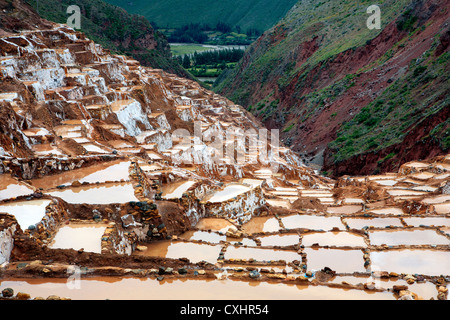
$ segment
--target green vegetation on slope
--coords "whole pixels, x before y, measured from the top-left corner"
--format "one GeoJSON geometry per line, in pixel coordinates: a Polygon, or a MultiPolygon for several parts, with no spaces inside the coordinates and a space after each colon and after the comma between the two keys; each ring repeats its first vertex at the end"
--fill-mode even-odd
{"type": "Polygon", "coordinates": [[[121,8],[112,5],[100,0],[37,0],[28,0],[28,3],[44,18],[50,21],[61,23],[66,23],[70,15],[66,13],[68,7],[75,4],[81,8],[81,31],[85,33],[89,38],[115,53],[131,56],[140,61],[143,65],[163,69],[186,76],[189,75],[171,57],[170,47],[164,35],[158,32],[155,32],[150,23],[143,16],[130,14],[121,8]]]}
{"type": "MultiPolygon", "coordinates": [[[[245,99],[252,95],[258,86],[267,79],[278,78],[281,90],[295,78],[306,74],[320,63],[326,63],[329,59],[346,50],[362,46],[379,34],[381,30],[369,30],[365,24],[369,16],[366,11],[368,6],[372,4],[370,0],[357,1],[347,0],[338,0],[324,1],[304,0],[298,2],[296,8],[292,10],[273,28],[266,33],[262,38],[264,42],[254,44],[250,60],[245,61],[246,65],[245,69],[237,68],[233,72],[222,78],[216,89],[219,92],[226,93],[232,99],[244,105],[256,103],[245,99]],[[295,60],[299,58],[300,44],[314,39],[316,36],[321,45],[307,60],[304,64],[296,65],[295,60]],[[238,77],[244,83],[235,84],[238,77]]],[[[382,19],[382,29],[391,21],[398,17],[412,0],[380,0],[378,4],[383,12],[382,19]]]]}
{"type": "MultiPolygon", "coordinates": [[[[402,141],[414,127],[420,124],[422,120],[450,106],[450,98],[448,94],[448,71],[450,67],[450,53],[446,52],[438,59],[434,59],[434,50],[430,50],[425,56],[429,58],[413,60],[407,74],[402,78],[396,81],[388,88],[374,101],[365,107],[351,120],[343,125],[338,133],[338,138],[328,145],[334,154],[334,160],[338,162],[349,158],[357,154],[368,152],[376,152],[402,141]]],[[[450,146],[450,119],[442,119],[443,121],[432,130],[428,136],[437,141],[443,150],[447,150],[450,146]]]]}
{"type": "MultiPolygon", "coordinates": [[[[282,130],[283,141],[294,149],[303,150],[309,143],[325,148],[327,143],[335,163],[348,159],[356,155],[369,152],[376,153],[387,147],[405,140],[410,132],[428,118],[448,107],[448,52],[436,59],[436,48],[440,42],[436,32],[446,33],[443,24],[434,24],[433,17],[448,14],[448,8],[441,5],[446,1],[434,0],[380,0],[377,4],[381,9],[381,30],[371,30],[365,25],[369,15],[366,11],[373,1],[330,0],[324,1],[302,0],[275,26],[266,32],[248,48],[244,57],[234,69],[223,73],[216,82],[215,91],[244,106],[261,120],[282,130]],[[394,59],[409,61],[417,50],[425,52],[421,58],[413,61],[409,67],[398,67],[394,59]],[[427,48],[418,44],[421,34],[436,35],[433,45],[427,48]],[[386,64],[386,70],[395,70],[394,79],[383,79],[383,72],[378,76],[374,70],[383,70],[386,64]],[[339,110],[339,106],[347,108],[345,113],[339,110]],[[378,87],[377,79],[384,84],[378,87]],[[270,107],[275,100],[277,107],[270,107]],[[331,140],[337,135],[336,141],[331,140]]],[[[429,135],[445,150],[449,144],[449,133],[448,120],[440,124],[429,135]]],[[[314,152],[312,148],[308,152],[314,152]]]]}
{"type": "Polygon", "coordinates": [[[203,0],[193,0],[189,1],[179,0],[155,0],[151,1],[145,0],[106,0],[110,3],[121,7],[132,13],[137,13],[145,16],[148,20],[156,23],[159,28],[177,28],[190,23],[195,23],[206,24],[213,26],[220,22],[235,26],[239,26],[244,31],[250,28],[255,28],[259,30],[266,30],[279,21],[286,13],[298,0],[279,0],[275,1],[271,0],[223,0],[219,1],[203,0]]]}

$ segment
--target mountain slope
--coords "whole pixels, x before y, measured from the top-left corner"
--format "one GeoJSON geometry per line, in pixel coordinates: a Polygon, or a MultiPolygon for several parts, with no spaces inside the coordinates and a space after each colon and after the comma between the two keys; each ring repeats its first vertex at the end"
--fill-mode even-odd
{"type": "Polygon", "coordinates": [[[286,14],[287,11],[295,4],[296,0],[279,0],[275,1],[265,0],[249,0],[245,1],[235,0],[214,1],[200,0],[187,1],[177,0],[161,0],[157,1],[137,0],[132,1],[126,0],[108,0],[108,2],[121,7],[132,13],[137,13],[143,15],[150,21],[154,21],[158,26],[165,27],[179,27],[191,23],[204,23],[214,26],[220,21],[234,26],[238,25],[244,30],[251,28],[255,28],[259,30],[265,30],[273,25],[286,14]]]}
{"type": "Polygon", "coordinates": [[[300,1],[280,23],[260,37],[247,51],[244,57],[235,69],[222,76],[216,91],[245,106],[269,127],[282,129],[282,137],[285,143],[334,174],[368,174],[381,170],[395,170],[403,163],[418,157],[423,158],[445,152],[449,147],[449,125],[445,111],[449,106],[448,71],[449,15],[447,2],[438,0],[422,1],[379,1],[382,14],[382,30],[369,30],[366,26],[368,1],[358,2],[333,0],[324,2],[316,1],[300,1]]]}
{"type": "Polygon", "coordinates": [[[81,11],[81,30],[90,38],[113,52],[126,55],[132,56],[144,65],[162,69],[186,77],[191,77],[179,64],[172,59],[171,54],[170,47],[164,35],[154,30],[148,21],[143,17],[139,15],[133,15],[118,7],[112,5],[100,0],[60,0],[56,1],[48,0],[29,0],[28,2],[35,9],[39,11],[40,16],[50,21],[61,23],[66,23],[70,15],[66,13],[67,8],[72,5],[76,5],[80,7],[81,11]]]}

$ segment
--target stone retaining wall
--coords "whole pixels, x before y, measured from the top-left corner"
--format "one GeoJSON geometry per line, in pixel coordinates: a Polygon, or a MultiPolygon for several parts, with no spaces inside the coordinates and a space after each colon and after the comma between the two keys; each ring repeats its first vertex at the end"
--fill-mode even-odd
{"type": "Polygon", "coordinates": [[[131,255],[135,248],[137,239],[135,232],[125,232],[118,229],[116,224],[113,222],[108,225],[101,239],[101,253],[111,253],[124,254],[131,255]]]}
{"type": "Polygon", "coordinates": [[[14,244],[14,236],[19,227],[17,222],[14,216],[8,214],[0,213],[0,266],[4,263],[8,263],[14,244]]]}
{"type": "Polygon", "coordinates": [[[203,216],[221,217],[235,221],[241,224],[248,222],[257,211],[257,210],[262,208],[266,204],[261,187],[258,186],[233,198],[223,202],[217,203],[213,203],[207,202],[202,204],[203,216]]]}
{"type": "Polygon", "coordinates": [[[46,207],[46,211],[45,215],[42,220],[33,226],[28,227],[28,229],[22,231],[27,235],[35,239],[36,243],[39,245],[49,244],[53,238],[57,231],[64,221],[67,221],[69,215],[63,205],[55,200],[51,200],[53,201],[46,207]]]}
{"type": "Polygon", "coordinates": [[[135,197],[141,201],[130,203],[134,210],[132,213],[133,219],[133,224],[137,223],[139,224],[132,227],[138,227],[139,230],[135,231],[139,238],[143,238],[139,234],[145,233],[148,239],[165,239],[168,233],[154,200],[155,196],[155,192],[152,188],[152,186],[146,177],[144,173],[137,163],[133,161],[130,166],[129,175],[135,189],[135,197]]]}

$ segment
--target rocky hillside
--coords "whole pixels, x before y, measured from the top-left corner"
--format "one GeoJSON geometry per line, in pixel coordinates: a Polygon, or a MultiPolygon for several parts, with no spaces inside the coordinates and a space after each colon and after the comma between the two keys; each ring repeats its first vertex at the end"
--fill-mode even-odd
{"type": "MultiPolygon", "coordinates": [[[[66,23],[71,14],[67,14],[67,8],[72,5],[76,5],[80,7],[81,11],[81,31],[85,33],[88,37],[114,53],[128,55],[132,56],[146,66],[163,69],[169,72],[177,74],[184,77],[191,77],[177,62],[172,59],[170,48],[166,38],[162,33],[155,31],[149,22],[143,16],[131,14],[120,8],[100,0],[74,0],[76,1],[62,0],[55,1],[49,0],[29,0],[28,2],[38,13],[42,17],[50,21],[58,23],[66,23]]],[[[20,3],[18,0],[11,3],[20,3]]]]}
{"type": "Polygon", "coordinates": [[[376,172],[396,170],[401,164],[414,159],[422,159],[445,153],[450,146],[449,99],[448,75],[449,65],[449,12],[448,1],[434,0],[424,0],[378,1],[381,11],[381,29],[370,30],[365,24],[370,15],[366,10],[372,4],[367,1],[358,2],[337,0],[327,1],[307,1],[301,1],[274,27],[262,35],[247,51],[237,68],[223,75],[216,91],[243,105],[269,127],[281,129],[284,142],[306,158],[323,167],[330,175],[355,174],[370,174],[376,172]]]}

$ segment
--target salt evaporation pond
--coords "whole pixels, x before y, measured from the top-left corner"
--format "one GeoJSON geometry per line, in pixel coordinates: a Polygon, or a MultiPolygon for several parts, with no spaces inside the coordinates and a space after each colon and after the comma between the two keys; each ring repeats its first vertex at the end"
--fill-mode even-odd
{"type": "Polygon", "coordinates": [[[387,231],[372,231],[369,233],[370,243],[373,245],[380,245],[384,244],[389,245],[450,245],[450,241],[444,236],[438,233],[434,230],[389,230],[387,231]]]}
{"type": "Polygon", "coordinates": [[[275,261],[284,260],[288,262],[291,262],[295,260],[302,261],[301,256],[297,252],[293,251],[273,249],[268,249],[248,247],[239,247],[229,246],[225,253],[225,259],[244,259],[246,260],[253,259],[257,261],[275,261]]]}
{"type": "Polygon", "coordinates": [[[71,249],[78,250],[82,249],[87,252],[101,253],[101,239],[106,229],[106,225],[86,224],[70,224],[59,229],[49,247],[53,249],[71,249]]]}
{"type": "Polygon", "coordinates": [[[31,180],[32,185],[37,188],[49,189],[54,188],[60,185],[65,185],[70,184],[75,181],[79,181],[81,183],[103,183],[107,181],[122,181],[120,180],[128,181],[129,179],[128,168],[131,162],[127,161],[113,161],[109,162],[102,162],[86,167],[76,169],[66,172],[41,178],[31,180]]]}
{"type": "Polygon", "coordinates": [[[201,230],[210,230],[219,232],[224,233],[231,227],[233,227],[233,224],[227,220],[222,218],[204,218],[199,221],[195,227],[201,230]]]}
{"type": "Polygon", "coordinates": [[[317,244],[320,246],[331,246],[342,247],[346,246],[351,247],[366,247],[366,245],[363,237],[358,235],[353,234],[348,232],[327,232],[325,233],[310,233],[303,235],[302,244],[305,246],[312,246],[313,244],[317,244]]]}
{"type": "Polygon", "coordinates": [[[365,272],[363,254],[361,250],[328,249],[322,248],[318,249],[310,248],[305,248],[307,260],[307,269],[311,271],[314,270],[322,270],[325,266],[330,268],[338,273],[342,273],[365,272]]]}
{"type": "Polygon", "coordinates": [[[214,203],[223,202],[238,196],[238,195],[242,194],[251,190],[249,187],[242,185],[230,185],[228,186],[227,186],[221,191],[216,192],[212,197],[208,199],[209,202],[214,203]]]}
{"type": "Polygon", "coordinates": [[[52,202],[49,200],[32,200],[28,201],[11,202],[6,204],[0,205],[0,212],[5,212],[15,216],[18,223],[22,230],[26,230],[30,226],[34,225],[40,222],[45,215],[46,211],[46,207],[52,202]]]}
{"type": "Polygon", "coordinates": [[[411,217],[409,218],[403,218],[406,224],[414,227],[418,227],[423,225],[426,226],[441,226],[450,227],[450,218],[440,217],[411,217]]]}
{"type": "Polygon", "coordinates": [[[0,174],[0,200],[8,199],[21,196],[32,194],[34,191],[25,185],[22,184],[17,181],[8,174],[0,174]]]}
{"type": "Polygon", "coordinates": [[[433,276],[450,275],[450,251],[443,251],[420,249],[402,249],[400,250],[395,250],[371,251],[370,255],[372,268],[374,265],[380,270],[384,271],[409,274],[420,274],[433,276]]]}
{"type": "Polygon", "coordinates": [[[275,232],[281,230],[280,225],[277,218],[273,217],[253,217],[250,221],[244,224],[242,228],[245,233],[250,234],[265,232],[275,232]]]}
{"type": "Polygon", "coordinates": [[[191,262],[196,263],[203,260],[212,263],[216,263],[222,246],[203,244],[185,242],[167,241],[161,241],[159,242],[147,245],[147,250],[140,252],[137,251],[132,254],[139,255],[157,257],[170,258],[174,259],[183,258],[188,258],[191,262]]]}
{"type": "Polygon", "coordinates": [[[48,192],[51,196],[59,197],[68,203],[79,204],[85,203],[86,204],[100,204],[123,203],[134,201],[139,201],[135,196],[133,186],[129,183],[120,183],[116,184],[111,184],[95,185],[76,187],[64,188],[66,189],[48,192]]]}
{"type": "Polygon", "coordinates": [[[290,216],[282,217],[281,220],[284,225],[286,229],[293,229],[302,228],[314,230],[324,230],[326,231],[331,229],[336,228],[343,230],[344,226],[341,221],[339,217],[327,217],[323,216],[303,215],[292,215],[290,216]]]}
{"type": "Polygon", "coordinates": [[[272,235],[259,237],[260,243],[261,241],[261,246],[289,246],[299,244],[299,235],[295,234],[286,234],[280,235],[276,234],[278,235],[272,235]]]}
{"type": "Polygon", "coordinates": [[[184,193],[196,183],[195,181],[180,181],[182,182],[178,182],[167,185],[162,188],[163,193],[162,196],[165,199],[180,199],[184,193]]]}
{"type": "Polygon", "coordinates": [[[358,218],[347,218],[345,219],[348,225],[351,229],[362,229],[366,227],[384,228],[388,226],[402,227],[403,225],[400,220],[401,219],[395,218],[362,218],[356,217],[358,218]]]}

